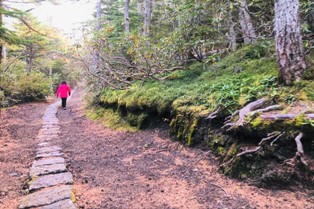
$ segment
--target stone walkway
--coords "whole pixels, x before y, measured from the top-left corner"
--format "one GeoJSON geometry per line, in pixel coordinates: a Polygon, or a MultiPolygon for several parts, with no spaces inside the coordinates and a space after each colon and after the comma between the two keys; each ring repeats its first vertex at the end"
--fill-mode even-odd
{"type": "Polygon", "coordinates": [[[35,161],[34,161],[30,170],[29,192],[30,193],[22,198],[19,208],[23,209],[26,208],[55,209],[75,209],[76,207],[74,203],[75,199],[72,186],[73,182],[73,177],[71,173],[67,171],[61,148],[52,144],[55,138],[59,137],[59,129],[58,120],[56,116],[60,103],[57,102],[48,106],[44,115],[42,128],[37,137],[38,144],[37,145],[35,161]]]}

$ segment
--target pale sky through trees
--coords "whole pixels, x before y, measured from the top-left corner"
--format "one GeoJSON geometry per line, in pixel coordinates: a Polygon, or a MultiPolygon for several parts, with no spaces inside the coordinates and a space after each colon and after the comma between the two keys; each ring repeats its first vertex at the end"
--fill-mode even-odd
{"type": "MultiPolygon", "coordinates": [[[[24,5],[20,3],[10,5],[14,8],[21,9],[19,10],[25,11],[30,10],[30,13],[39,20],[39,21],[52,26],[60,30],[62,34],[67,34],[67,36],[71,36],[72,38],[76,39],[80,37],[80,33],[81,23],[93,19],[92,14],[95,12],[96,0],[82,0],[76,1],[64,0],[59,2],[59,4],[55,5],[51,3],[43,1],[41,4],[31,4],[29,3],[24,5]]],[[[11,21],[9,17],[6,21],[9,25],[11,21]]]]}
{"type": "Polygon", "coordinates": [[[78,1],[63,1],[58,5],[54,5],[48,2],[42,2],[40,6],[30,7],[31,8],[35,8],[30,12],[35,16],[39,19],[39,20],[50,24],[66,33],[71,33],[72,29],[78,28],[81,25],[78,23],[93,19],[92,18],[92,15],[95,10],[95,4],[96,6],[95,0],[82,0],[78,1]]]}

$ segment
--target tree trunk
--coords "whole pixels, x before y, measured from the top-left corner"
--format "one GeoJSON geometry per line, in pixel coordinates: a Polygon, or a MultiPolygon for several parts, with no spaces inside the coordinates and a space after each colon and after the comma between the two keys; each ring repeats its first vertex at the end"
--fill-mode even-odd
{"type": "Polygon", "coordinates": [[[35,51],[33,46],[34,45],[30,44],[26,46],[27,50],[26,48],[26,65],[27,63],[26,70],[28,76],[31,72],[31,69],[33,64],[34,56],[35,51]]]}
{"type": "Polygon", "coordinates": [[[2,46],[2,55],[3,63],[6,63],[7,61],[7,47],[6,46],[2,46]]]}
{"type": "Polygon", "coordinates": [[[144,16],[143,5],[143,0],[137,0],[137,11],[140,16],[144,16]]]}
{"type": "Polygon", "coordinates": [[[101,28],[101,12],[102,8],[101,5],[102,7],[102,2],[101,0],[97,0],[96,7],[96,17],[97,21],[96,25],[96,29],[98,32],[101,28]]]}
{"type": "MultiPolygon", "coordinates": [[[[102,9],[102,2],[101,0],[97,0],[96,7],[96,31],[100,31],[101,27],[101,23],[102,9]]],[[[99,46],[96,46],[94,54],[94,69],[96,73],[99,72],[100,72],[100,52],[101,46],[102,44],[100,39],[99,41],[101,42],[97,45],[99,46]]]]}
{"type": "Polygon", "coordinates": [[[228,10],[228,38],[230,42],[230,44],[232,51],[235,51],[236,49],[236,36],[234,28],[235,25],[232,18],[233,17],[232,14],[232,9],[230,4],[231,4],[229,0],[228,0],[227,4],[228,10]]]}
{"type": "Polygon", "coordinates": [[[256,42],[257,36],[254,28],[252,22],[248,9],[247,3],[246,0],[241,0],[239,11],[239,20],[241,27],[242,32],[245,45],[246,44],[251,44],[256,42]]]}
{"type": "Polygon", "coordinates": [[[125,5],[124,16],[125,28],[125,32],[128,33],[130,32],[129,25],[130,24],[129,19],[129,10],[130,0],[125,0],[125,5]]]}
{"type": "Polygon", "coordinates": [[[144,24],[143,35],[146,36],[149,34],[150,27],[152,14],[152,8],[153,0],[145,0],[144,5],[145,3],[145,9],[144,24]]]}
{"type": "Polygon", "coordinates": [[[277,0],[275,3],[275,38],[276,46],[277,62],[279,66],[279,82],[285,85],[292,85],[293,81],[299,81],[302,77],[304,73],[306,68],[306,64],[305,60],[301,32],[300,24],[299,5],[299,0],[277,0]]]}

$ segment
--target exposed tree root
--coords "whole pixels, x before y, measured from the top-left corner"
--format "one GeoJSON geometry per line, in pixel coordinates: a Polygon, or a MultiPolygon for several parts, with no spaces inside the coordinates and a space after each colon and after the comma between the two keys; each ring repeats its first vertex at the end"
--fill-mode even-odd
{"type": "Polygon", "coordinates": [[[259,109],[251,112],[250,114],[253,116],[258,113],[267,112],[274,110],[278,110],[282,108],[282,106],[280,105],[273,105],[269,106],[265,108],[259,109]]]}
{"type": "Polygon", "coordinates": [[[285,135],[285,132],[280,132],[276,131],[274,132],[273,132],[267,135],[267,137],[262,139],[259,143],[258,145],[260,146],[266,141],[270,141],[268,140],[275,139],[271,142],[271,146],[273,146],[273,143],[279,139],[284,133],[285,135]]]}
{"type": "Polygon", "coordinates": [[[279,138],[285,134],[285,132],[273,132],[269,134],[268,133],[267,137],[262,139],[256,147],[249,149],[248,148],[241,152],[237,154],[232,158],[228,161],[220,165],[222,167],[231,163],[237,158],[243,155],[254,153],[260,150],[265,141],[268,141],[274,138],[275,138],[271,143],[271,147],[275,141],[279,139],[279,138]]]}
{"type": "Polygon", "coordinates": [[[220,108],[217,108],[217,110],[209,114],[205,119],[211,120],[217,117],[218,112],[219,114],[220,108]]]}
{"type": "MultiPolygon", "coordinates": [[[[281,121],[294,119],[301,114],[274,114],[272,115],[261,115],[261,118],[264,120],[281,121]]],[[[314,119],[314,114],[304,114],[304,117],[308,119],[314,119]]]]}
{"type": "Polygon", "coordinates": [[[297,151],[294,157],[285,161],[285,163],[286,163],[293,166],[297,165],[298,160],[300,160],[300,162],[306,166],[308,166],[308,164],[304,159],[304,153],[303,146],[301,140],[303,136],[303,133],[301,132],[295,137],[295,141],[297,146],[297,151]]]}
{"type": "Polygon", "coordinates": [[[239,153],[232,158],[228,161],[220,165],[220,167],[222,167],[226,165],[230,164],[237,158],[243,155],[257,152],[258,151],[261,149],[261,146],[258,146],[251,149],[248,149],[248,148],[243,151],[240,153],[239,153]]]}
{"type": "Polygon", "coordinates": [[[279,109],[282,107],[279,105],[275,105],[269,106],[265,108],[260,108],[265,104],[266,100],[263,98],[262,98],[258,100],[250,103],[244,107],[240,110],[235,111],[231,116],[227,117],[224,124],[223,129],[228,128],[227,131],[230,131],[240,126],[242,126],[246,123],[246,119],[248,115],[252,115],[253,116],[258,113],[266,112],[279,109]],[[234,119],[237,114],[239,118],[235,121],[234,120],[234,119]]]}

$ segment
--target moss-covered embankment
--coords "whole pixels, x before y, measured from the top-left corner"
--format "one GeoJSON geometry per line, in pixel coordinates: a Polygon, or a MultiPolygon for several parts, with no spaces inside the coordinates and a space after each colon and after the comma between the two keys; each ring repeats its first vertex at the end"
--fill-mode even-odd
{"type": "MultiPolygon", "coordinates": [[[[128,124],[137,128],[144,128],[159,121],[169,121],[172,138],[180,141],[189,146],[197,146],[211,150],[219,157],[221,164],[221,169],[225,174],[238,178],[252,181],[259,185],[284,187],[289,186],[304,186],[313,188],[313,179],[314,139],[310,137],[314,132],[312,121],[306,118],[302,118],[302,113],[297,117],[287,120],[265,120],[261,118],[262,114],[246,115],[244,124],[223,128],[226,118],[236,111],[263,97],[268,101],[265,105],[281,104],[281,110],[276,113],[289,113],[293,108],[298,110],[298,104],[311,104],[314,99],[313,89],[314,81],[304,81],[292,88],[278,86],[276,80],[277,70],[272,48],[267,45],[257,45],[243,48],[235,53],[212,65],[196,64],[184,70],[171,73],[165,81],[151,81],[134,83],[129,90],[117,90],[105,89],[99,96],[94,98],[94,103],[99,104],[97,110],[93,112],[94,116],[106,117],[107,125],[128,124]],[[304,151],[304,156],[296,156],[297,148],[295,137],[302,132],[303,136],[301,140],[304,151]],[[271,138],[261,143],[262,138],[267,138],[269,133],[271,138]],[[209,115],[214,117],[208,119],[209,115]],[[306,164],[301,162],[306,160],[306,164]]],[[[230,122],[236,123],[238,116],[234,116],[230,122]]]]}

